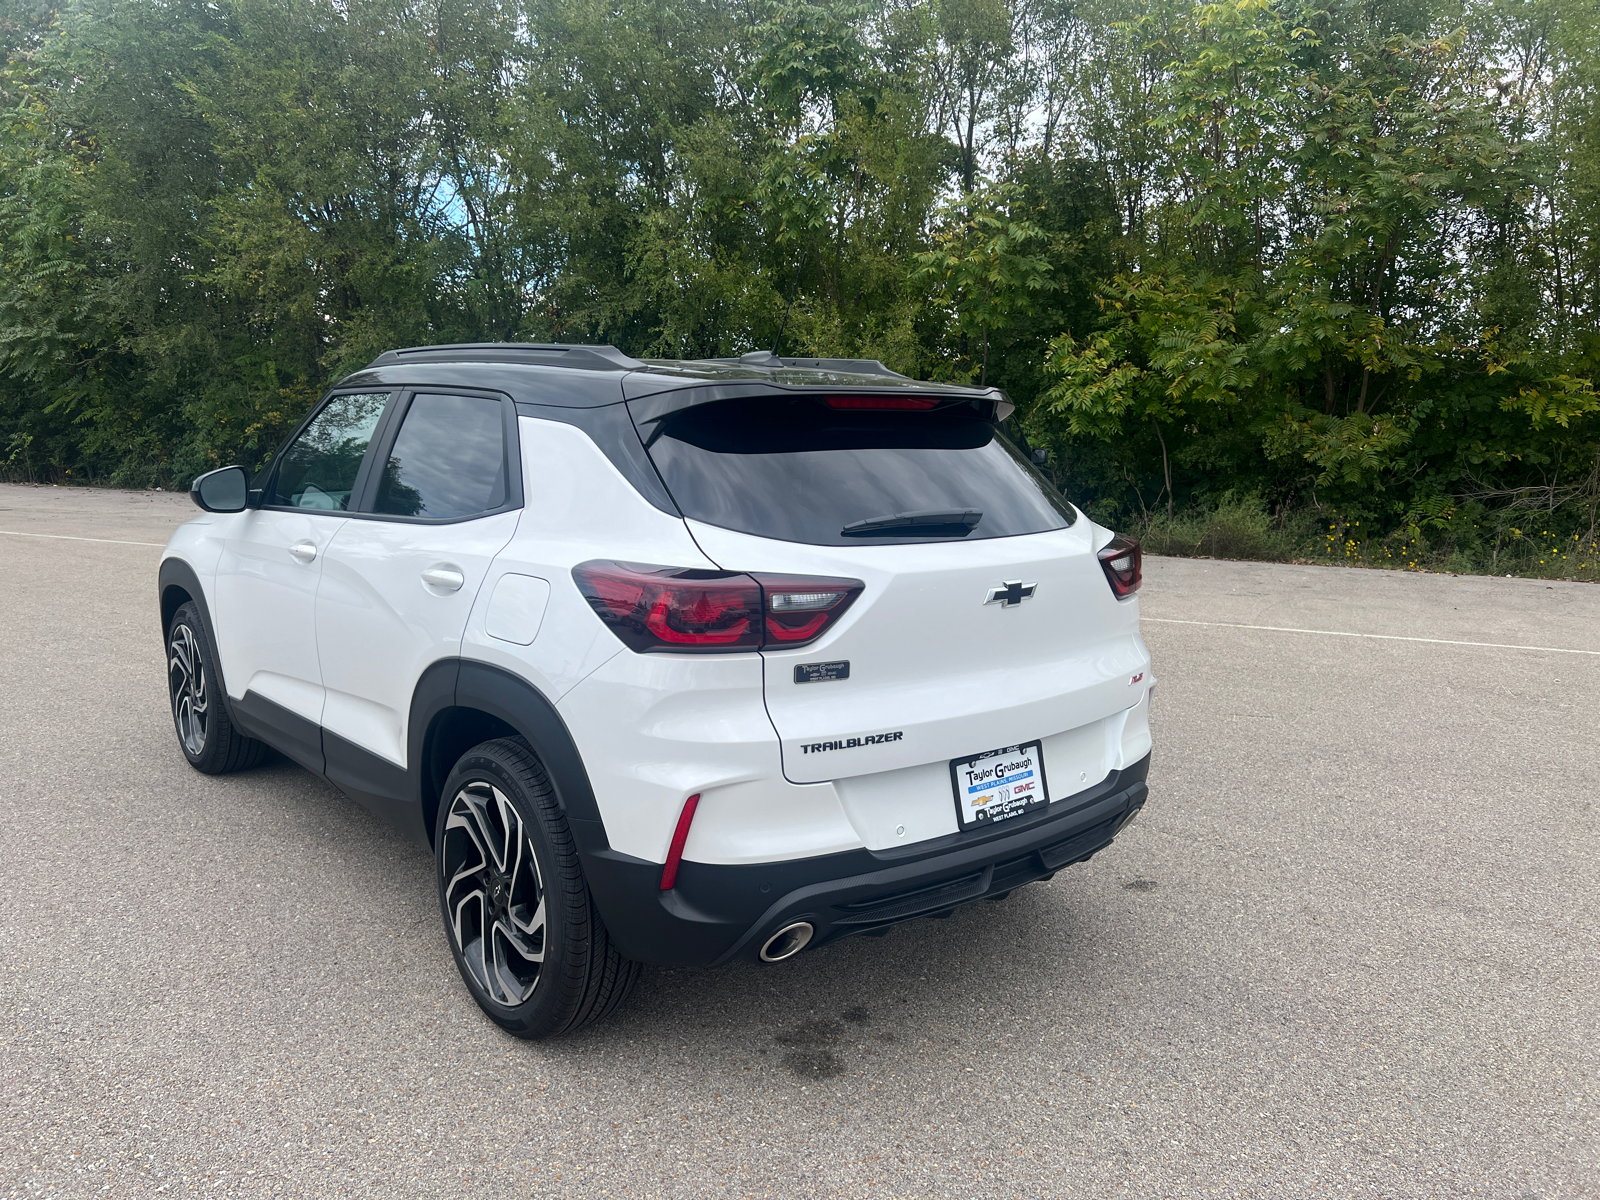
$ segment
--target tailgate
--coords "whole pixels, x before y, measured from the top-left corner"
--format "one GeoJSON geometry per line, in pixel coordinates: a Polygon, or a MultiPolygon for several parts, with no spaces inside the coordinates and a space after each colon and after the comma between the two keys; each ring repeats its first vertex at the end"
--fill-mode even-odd
{"type": "MultiPolygon", "coordinates": [[[[691,521],[691,530],[707,555],[727,569],[802,572],[862,579],[866,590],[822,640],[797,650],[763,651],[767,708],[781,741],[784,774],[795,783],[823,782],[929,765],[1081,729],[1122,713],[1143,698],[1148,654],[1138,634],[1137,599],[1117,601],[1094,554],[1095,526],[1083,519],[1067,529],[973,542],[895,545],[815,546],[773,541],[691,521]],[[1033,592],[1016,603],[988,602],[991,592],[1016,581],[1033,592]],[[847,661],[848,677],[796,682],[841,671],[795,670],[799,667],[847,661]]],[[[1052,769],[1046,753],[1052,799],[1097,781],[1075,761],[1052,769]]]]}

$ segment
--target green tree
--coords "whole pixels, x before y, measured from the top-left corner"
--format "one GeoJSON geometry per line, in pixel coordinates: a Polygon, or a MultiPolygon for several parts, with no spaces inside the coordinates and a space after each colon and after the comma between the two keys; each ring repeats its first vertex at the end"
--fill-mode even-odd
{"type": "Polygon", "coordinates": [[[936,301],[951,313],[951,327],[960,340],[962,357],[975,365],[979,386],[987,385],[991,338],[1016,319],[1030,315],[1036,295],[1052,288],[1051,263],[1039,253],[1047,237],[1041,227],[1012,211],[1019,198],[1016,189],[1006,187],[988,195],[966,194],[945,209],[943,228],[936,234],[932,248],[918,255],[919,276],[931,284],[936,301]]]}

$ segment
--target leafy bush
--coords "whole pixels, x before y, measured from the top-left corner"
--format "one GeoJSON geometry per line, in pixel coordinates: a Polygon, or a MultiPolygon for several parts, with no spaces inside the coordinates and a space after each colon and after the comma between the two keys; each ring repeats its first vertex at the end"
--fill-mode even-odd
{"type": "Polygon", "coordinates": [[[1299,556],[1296,539],[1269,515],[1263,501],[1256,495],[1238,497],[1226,492],[1215,505],[1182,511],[1171,517],[1161,514],[1153,515],[1138,534],[1147,552],[1153,554],[1267,561],[1290,561],[1299,556]]]}

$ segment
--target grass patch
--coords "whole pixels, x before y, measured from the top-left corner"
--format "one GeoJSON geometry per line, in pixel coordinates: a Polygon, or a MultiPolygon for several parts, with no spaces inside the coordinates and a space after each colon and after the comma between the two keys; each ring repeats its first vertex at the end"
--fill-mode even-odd
{"type": "Polygon", "coordinates": [[[1177,513],[1170,518],[1164,515],[1153,516],[1139,535],[1146,552],[1162,555],[1267,561],[1293,561],[1302,556],[1295,535],[1269,514],[1260,498],[1226,496],[1214,506],[1177,513]]]}
{"type": "Polygon", "coordinates": [[[1600,535],[1581,514],[1491,513],[1470,508],[1431,518],[1424,523],[1384,533],[1362,518],[1312,511],[1272,514],[1258,496],[1225,494],[1217,502],[1168,515],[1153,514],[1134,530],[1149,554],[1256,561],[1310,563],[1460,574],[1480,574],[1600,582],[1600,535]]]}

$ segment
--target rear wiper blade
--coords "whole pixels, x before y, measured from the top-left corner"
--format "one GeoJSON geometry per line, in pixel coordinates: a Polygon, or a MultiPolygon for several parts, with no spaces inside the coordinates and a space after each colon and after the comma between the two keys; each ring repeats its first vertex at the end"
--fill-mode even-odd
{"type": "Polygon", "coordinates": [[[929,510],[893,514],[854,522],[842,527],[841,536],[894,536],[904,533],[938,534],[948,536],[966,536],[982,520],[983,512],[975,510],[929,510]]]}

